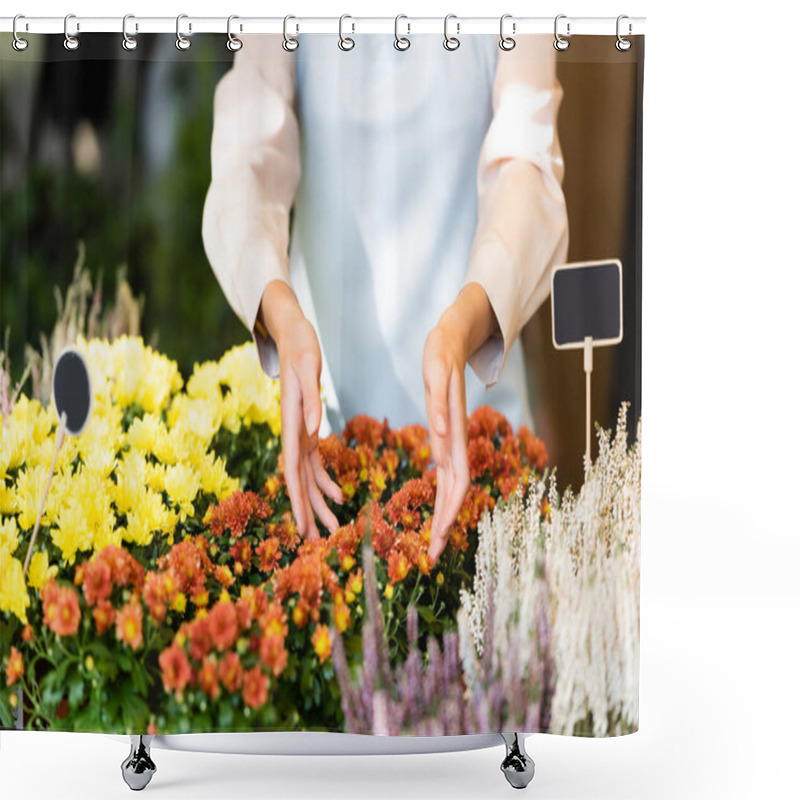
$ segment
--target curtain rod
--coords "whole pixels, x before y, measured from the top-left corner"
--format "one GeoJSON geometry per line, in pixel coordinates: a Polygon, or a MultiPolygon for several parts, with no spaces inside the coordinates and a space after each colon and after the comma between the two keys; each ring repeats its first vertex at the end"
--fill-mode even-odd
{"type": "MultiPolygon", "coordinates": [[[[561,35],[615,35],[617,31],[617,17],[571,17],[559,14],[558,24],[561,35]]],[[[122,33],[122,17],[95,17],[70,15],[68,25],[71,36],[86,33],[122,33]]],[[[500,33],[500,17],[455,17],[450,18],[449,29],[458,35],[500,33]]],[[[65,34],[65,17],[39,17],[22,15],[17,19],[17,34],[65,34]]],[[[284,33],[284,17],[234,17],[231,29],[233,33],[284,33]]],[[[289,29],[290,34],[319,33],[340,33],[340,21],[338,17],[312,17],[299,16],[290,18],[289,29]]],[[[126,26],[128,34],[176,33],[177,17],[143,17],[129,16],[126,26]]],[[[343,24],[346,33],[378,33],[393,34],[395,30],[395,17],[357,17],[348,15],[343,24]]],[[[554,33],[555,17],[520,17],[506,16],[504,30],[510,34],[554,33]]],[[[181,14],[180,29],[184,37],[196,33],[227,33],[229,21],[227,17],[199,17],[181,14]]],[[[400,30],[403,35],[444,33],[444,17],[404,17],[399,20],[400,30]]],[[[620,32],[625,36],[644,34],[645,17],[623,17],[620,32]]],[[[0,32],[13,32],[14,17],[0,17],[0,32]]]]}

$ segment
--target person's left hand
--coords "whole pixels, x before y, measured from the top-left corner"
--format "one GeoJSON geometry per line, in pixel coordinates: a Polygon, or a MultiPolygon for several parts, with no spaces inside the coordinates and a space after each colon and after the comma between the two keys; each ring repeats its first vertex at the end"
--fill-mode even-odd
{"type": "Polygon", "coordinates": [[[449,326],[444,317],[427,336],[423,357],[423,369],[428,425],[430,433],[432,456],[436,465],[436,493],[428,556],[432,563],[436,562],[447,545],[449,532],[460,510],[469,486],[469,470],[467,452],[467,429],[465,384],[466,342],[455,326],[449,326]]]}

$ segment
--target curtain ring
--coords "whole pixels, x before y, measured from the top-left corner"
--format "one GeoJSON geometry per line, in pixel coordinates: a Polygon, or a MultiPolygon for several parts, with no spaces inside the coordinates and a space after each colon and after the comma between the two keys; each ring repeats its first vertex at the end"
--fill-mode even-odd
{"type": "MultiPolygon", "coordinates": [[[[289,20],[293,20],[297,18],[291,14],[284,17],[283,30],[283,41],[282,45],[284,50],[288,52],[292,52],[298,49],[299,45],[299,39],[295,36],[288,34],[288,24],[289,20]]],[[[296,25],[296,31],[299,31],[299,26],[296,25]]]]}
{"type": "MultiPolygon", "coordinates": [[[[175,44],[177,49],[184,51],[190,47],[191,41],[186,37],[182,35],[180,28],[181,20],[189,17],[185,13],[183,14],[179,14],[176,19],[176,40],[175,44]]],[[[190,29],[191,31],[191,24],[190,29]]]]}
{"type": "MultiPolygon", "coordinates": [[[[64,40],[63,44],[65,48],[70,51],[74,51],[78,49],[80,43],[77,37],[70,35],[68,30],[69,20],[76,18],[76,14],[66,14],[64,21],[64,40]]],[[[76,23],[76,32],[79,31],[79,24],[76,23]]]]}
{"type": "MultiPolygon", "coordinates": [[[[629,19],[628,15],[621,15],[617,18],[616,29],[616,34],[617,40],[615,44],[616,47],[619,51],[624,52],[630,49],[633,43],[628,39],[621,36],[620,29],[621,28],[620,24],[623,19],[629,19]]],[[[630,22],[628,25],[628,34],[630,35],[632,28],[630,22]]]]}
{"type": "MultiPolygon", "coordinates": [[[[135,36],[130,36],[127,32],[127,23],[129,19],[135,19],[134,14],[127,14],[123,17],[122,28],[122,32],[123,38],[121,44],[126,51],[132,51],[137,48],[138,42],[135,36]]],[[[138,31],[138,25],[136,27],[138,31]]]]}
{"type": "MultiPolygon", "coordinates": [[[[568,39],[560,35],[559,30],[559,20],[568,18],[565,14],[560,14],[555,17],[554,28],[554,37],[555,35],[553,46],[558,51],[563,51],[567,49],[570,43],[568,39]]],[[[566,31],[568,37],[570,34],[570,22],[567,20],[566,31]]]]}
{"type": "Polygon", "coordinates": [[[13,19],[12,30],[13,36],[12,45],[15,50],[19,52],[24,51],[28,46],[28,41],[20,36],[17,31],[17,24],[19,19],[25,19],[25,16],[21,14],[17,14],[13,19]]]}
{"type": "MultiPolygon", "coordinates": [[[[352,19],[351,15],[347,14],[343,14],[340,18],[339,23],[339,41],[338,45],[341,50],[345,51],[349,51],[353,49],[355,45],[354,40],[350,37],[343,37],[343,24],[345,19],[352,19]]],[[[355,31],[355,23],[351,23],[353,34],[355,31]]]]}
{"type": "MultiPolygon", "coordinates": [[[[506,19],[512,19],[512,14],[504,14],[500,20],[500,35],[499,46],[502,50],[507,51],[513,50],[516,44],[515,39],[510,36],[506,36],[504,33],[504,24],[506,19]]],[[[512,22],[512,33],[516,33],[516,24],[512,22]]]]}
{"type": "MultiPolygon", "coordinates": [[[[454,51],[458,49],[460,45],[460,41],[457,35],[452,37],[448,33],[448,24],[450,19],[457,19],[456,14],[448,14],[444,20],[444,36],[443,47],[449,51],[454,51]]],[[[460,33],[460,22],[457,21],[456,26],[456,34],[460,33]]]]}
{"type": "Polygon", "coordinates": [[[236,15],[232,15],[228,17],[227,28],[227,37],[228,35],[227,48],[232,52],[236,52],[242,49],[243,43],[241,39],[232,34],[231,29],[231,21],[240,18],[236,15]]]}
{"type": "MultiPolygon", "coordinates": [[[[406,37],[399,37],[399,22],[402,18],[407,20],[407,15],[401,14],[395,18],[395,38],[394,47],[399,51],[405,51],[409,49],[411,45],[410,39],[406,37]]],[[[410,35],[410,23],[407,23],[408,32],[410,35]]]]}

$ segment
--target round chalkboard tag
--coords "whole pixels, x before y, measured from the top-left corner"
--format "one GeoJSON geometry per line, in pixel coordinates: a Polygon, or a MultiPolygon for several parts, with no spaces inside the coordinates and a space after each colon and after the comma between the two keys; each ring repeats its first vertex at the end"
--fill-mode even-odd
{"type": "Polygon", "coordinates": [[[92,404],[92,392],[90,375],[85,359],[75,347],[66,347],[61,351],[54,367],[52,392],[56,409],[59,419],[66,413],[65,431],[73,436],[79,435],[85,428],[91,416],[92,404]]]}

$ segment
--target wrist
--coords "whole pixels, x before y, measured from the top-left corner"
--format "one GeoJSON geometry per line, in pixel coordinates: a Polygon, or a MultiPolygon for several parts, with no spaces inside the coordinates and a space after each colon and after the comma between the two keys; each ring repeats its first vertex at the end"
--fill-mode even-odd
{"type": "Polygon", "coordinates": [[[261,298],[258,315],[259,320],[280,349],[282,339],[286,332],[298,322],[304,319],[304,315],[294,292],[290,286],[282,280],[276,279],[271,281],[264,290],[261,298]]]}
{"type": "Polygon", "coordinates": [[[438,324],[447,338],[455,343],[465,362],[486,340],[497,328],[497,321],[485,290],[478,283],[470,282],[463,287],[454,301],[441,316],[438,324]]]}

